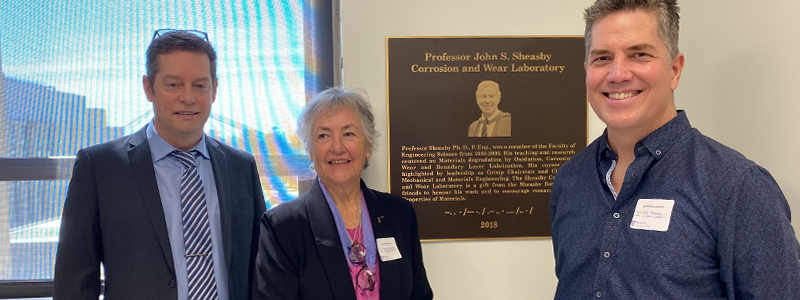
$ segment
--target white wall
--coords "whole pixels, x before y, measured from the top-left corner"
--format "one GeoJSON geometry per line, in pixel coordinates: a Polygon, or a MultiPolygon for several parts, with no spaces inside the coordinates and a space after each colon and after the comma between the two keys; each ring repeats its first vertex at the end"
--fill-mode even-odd
{"type": "MultiPolygon", "coordinates": [[[[681,51],[686,54],[686,66],[676,96],[678,108],[686,109],[691,122],[704,133],[738,150],[768,169],[781,185],[795,214],[800,214],[800,186],[796,181],[800,172],[800,156],[794,153],[800,149],[800,121],[796,116],[800,107],[799,94],[792,88],[800,86],[800,55],[795,54],[800,46],[800,19],[793,15],[800,11],[800,3],[793,1],[704,0],[700,1],[681,1],[681,51]]],[[[376,110],[378,124],[386,124],[385,36],[552,35],[583,35],[582,10],[591,4],[593,0],[431,0],[421,1],[341,0],[344,85],[366,89],[376,110]]],[[[552,299],[556,284],[550,239],[453,242],[429,242],[423,244],[426,268],[437,299],[552,299]]],[[[386,136],[380,140],[378,152],[364,176],[368,185],[379,190],[388,190],[386,136]]],[[[590,112],[589,134],[592,139],[601,133],[605,126],[590,112]]],[[[800,228],[800,216],[793,221],[795,228],[800,228]]]]}
{"type": "Polygon", "coordinates": [[[796,151],[800,150],[800,89],[800,56],[798,52],[800,48],[800,2],[785,0],[749,1],[743,0],[725,1],[686,1],[682,8],[681,51],[686,54],[686,64],[680,85],[676,93],[676,103],[678,107],[686,109],[691,122],[705,134],[739,151],[770,171],[781,187],[792,208],[795,233],[800,229],[800,157],[796,151]]]}

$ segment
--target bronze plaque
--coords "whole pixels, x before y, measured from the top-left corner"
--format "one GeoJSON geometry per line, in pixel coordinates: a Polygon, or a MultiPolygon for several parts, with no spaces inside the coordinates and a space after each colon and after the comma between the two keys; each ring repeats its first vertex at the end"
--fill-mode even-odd
{"type": "Polygon", "coordinates": [[[544,237],[550,236],[549,195],[553,177],[561,165],[585,147],[587,139],[587,118],[583,37],[566,36],[562,37],[387,37],[387,65],[389,164],[390,192],[411,201],[417,213],[421,240],[495,238],[544,237]]]}

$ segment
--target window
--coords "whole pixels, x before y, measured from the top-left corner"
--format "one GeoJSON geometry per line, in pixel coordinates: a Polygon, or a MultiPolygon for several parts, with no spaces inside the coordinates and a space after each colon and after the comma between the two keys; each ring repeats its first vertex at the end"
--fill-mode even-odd
{"type": "Polygon", "coordinates": [[[138,1],[82,1],[0,0],[0,129],[0,281],[21,280],[51,280],[61,214],[75,156],[79,149],[133,133],[146,125],[154,115],[142,89],[142,77],[145,73],[145,51],[156,28],[196,29],[206,32],[218,55],[219,90],[205,132],[223,142],[253,154],[258,163],[268,208],[298,196],[298,182],[312,178],[308,158],[295,134],[295,122],[310,94],[333,84],[331,2],[310,0],[138,1]]]}

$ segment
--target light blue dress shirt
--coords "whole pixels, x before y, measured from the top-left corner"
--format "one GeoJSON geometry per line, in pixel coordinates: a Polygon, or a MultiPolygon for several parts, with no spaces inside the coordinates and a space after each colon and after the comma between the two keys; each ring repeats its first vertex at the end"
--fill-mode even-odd
{"type": "MultiPolygon", "coordinates": [[[[180,181],[183,169],[182,164],[170,153],[176,149],[157,134],[152,119],[146,131],[154,166],[156,178],[166,222],[175,271],[179,300],[186,300],[188,296],[188,285],[183,232],[180,190],[180,181]]],[[[214,270],[219,298],[221,300],[228,300],[228,276],[224,258],[222,240],[219,204],[212,165],[205,141],[207,136],[203,135],[199,143],[189,150],[198,150],[202,155],[195,157],[195,162],[204,187],[211,235],[214,270]]]]}

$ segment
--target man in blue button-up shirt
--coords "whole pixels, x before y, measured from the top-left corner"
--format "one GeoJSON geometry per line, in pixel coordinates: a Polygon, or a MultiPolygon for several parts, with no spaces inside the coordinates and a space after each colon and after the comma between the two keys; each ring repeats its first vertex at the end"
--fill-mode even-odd
{"type": "Polygon", "coordinates": [[[790,221],[789,206],[776,182],[767,171],[737,152],[705,136],[691,127],[685,112],[676,110],[673,96],[684,65],[684,56],[678,50],[678,8],[675,0],[597,0],[586,12],[586,75],[587,97],[596,114],[608,126],[604,134],[559,169],[552,188],[550,214],[558,283],[556,299],[800,299],[800,248],[790,221]]]}

